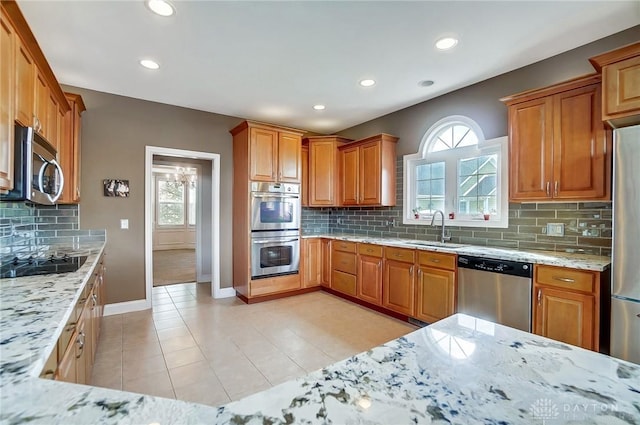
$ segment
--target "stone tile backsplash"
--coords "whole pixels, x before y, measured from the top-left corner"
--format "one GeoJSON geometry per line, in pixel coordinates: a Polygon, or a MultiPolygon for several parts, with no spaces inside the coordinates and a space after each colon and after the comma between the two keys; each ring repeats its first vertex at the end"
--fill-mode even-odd
{"type": "MultiPolygon", "coordinates": [[[[509,205],[509,227],[504,229],[446,226],[451,232],[451,242],[456,243],[496,247],[574,252],[610,256],[612,239],[612,202],[556,202],[554,203],[534,203],[518,204],[514,203],[509,205]],[[561,237],[546,236],[546,223],[564,223],[565,234],[561,237]]],[[[325,208],[303,207],[302,212],[302,230],[304,234],[336,232],[377,237],[399,238],[434,241],[438,239],[440,232],[440,226],[416,225],[402,225],[402,158],[398,160],[397,183],[397,205],[393,207],[325,208]]]]}
{"type": "Polygon", "coordinates": [[[22,202],[0,202],[0,259],[9,256],[13,256],[22,252],[32,252],[51,245],[77,246],[81,243],[106,241],[106,234],[104,230],[79,230],[79,207],[75,205],[63,205],[45,206],[22,202]]]}

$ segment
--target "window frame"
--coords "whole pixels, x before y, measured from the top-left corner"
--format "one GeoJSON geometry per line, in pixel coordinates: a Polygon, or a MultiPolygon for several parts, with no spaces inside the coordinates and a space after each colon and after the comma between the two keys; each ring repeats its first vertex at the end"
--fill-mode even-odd
{"type": "MultiPolygon", "coordinates": [[[[196,219],[196,224],[189,224],[190,204],[191,197],[190,195],[190,191],[187,183],[182,183],[184,194],[183,202],[182,202],[184,210],[184,220],[183,224],[174,225],[164,224],[160,224],[159,216],[160,212],[159,204],[160,206],[159,195],[159,182],[162,181],[173,182],[170,178],[166,177],[166,173],[154,173],[154,204],[155,202],[154,211],[154,227],[159,230],[195,229],[197,224],[197,216],[196,219]]],[[[198,188],[196,182],[196,202],[194,206],[197,215],[197,206],[198,188]]]]}
{"type": "Polygon", "coordinates": [[[416,166],[445,161],[445,196],[444,205],[445,225],[452,226],[480,228],[508,228],[508,141],[507,136],[486,140],[482,131],[476,122],[465,116],[456,115],[443,118],[430,127],[424,134],[417,153],[403,156],[403,224],[424,225],[430,225],[432,215],[421,216],[416,219],[412,211],[414,202],[416,198],[416,166]],[[481,215],[461,217],[457,212],[453,220],[449,218],[449,212],[457,211],[459,166],[461,159],[486,155],[498,154],[498,163],[496,174],[498,218],[492,215],[491,220],[485,221],[481,215]],[[456,124],[465,125],[474,131],[478,139],[477,145],[433,152],[429,152],[430,147],[443,128],[456,124]]]}

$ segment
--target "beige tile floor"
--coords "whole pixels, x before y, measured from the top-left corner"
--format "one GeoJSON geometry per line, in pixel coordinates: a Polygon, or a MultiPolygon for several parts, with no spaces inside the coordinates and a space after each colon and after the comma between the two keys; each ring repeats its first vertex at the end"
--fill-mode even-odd
{"type": "Polygon", "coordinates": [[[321,368],[412,331],[415,327],[323,292],[317,292],[250,305],[246,305],[236,298],[213,300],[209,284],[188,283],[153,288],[153,310],[105,317],[96,355],[91,385],[123,390],[212,405],[218,405],[235,400],[321,368]]]}

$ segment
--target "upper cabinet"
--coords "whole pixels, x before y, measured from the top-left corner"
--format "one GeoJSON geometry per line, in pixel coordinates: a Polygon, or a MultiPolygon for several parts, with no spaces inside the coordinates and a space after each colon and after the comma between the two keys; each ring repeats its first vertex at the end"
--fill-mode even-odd
{"type": "Polygon", "coordinates": [[[301,206],[308,206],[308,186],[309,178],[308,180],[309,172],[309,149],[308,144],[303,144],[301,151],[301,177],[302,181],[301,186],[301,206]]]}
{"type": "Polygon", "coordinates": [[[251,121],[245,121],[230,131],[235,140],[243,140],[249,143],[248,155],[249,154],[248,164],[249,180],[254,181],[301,183],[301,139],[303,132],[298,130],[279,127],[251,121]]]}
{"type": "Polygon", "coordinates": [[[379,206],[396,206],[396,146],[398,138],[385,134],[380,134],[339,147],[340,180],[341,186],[341,205],[348,206],[358,205],[379,206]]]}
{"type": "Polygon", "coordinates": [[[640,124],[640,41],[591,58],[590,61],[597,71],[602,73],[602,82],[603,86],[602,101],[603,106],[602,119],[609,122],[613,127],[619,127],[640,124]]]}
{"type": "Polygon", "coordinates": [[[593,74],[541,89],[529,91],[500,99],[508,105],[510,157],[509,201],[564,200],[610,200],[611,170],[611,132],[601,121],[601,92],[600,75],[593,74]]]}
{"type": "Polygon", "coordinates": [[[14,131],[14,108],[15,86],[15,32],[6,15],[4,10],[0,9],[0,193],[13,189],[14,131]]]}
{"type": "Polygon", "coordinates": [[[80,203],[80,176],[81,172],[80,168],[81,150],[81,115],[86,109],[85,105],[81,96],[76,94],[68,93],[64,93],[71,108],[66,114],[62,115],[60,119],[60,127],[61,131],[60,144],[58,154],[59,161],[64,173],[65,181],[62,194],[59,200],[60,203],[80,203]]]}
{"type": "Polygon", "coordinates": [[[317,136],[305,138],[303,142],[309,146],[309,165],[308,188],[308,206],[335,206],[340,205],[340,192],[339,171],[338,147],[343,146],[352,140],[331,135],[333,136],[317,136]]]}

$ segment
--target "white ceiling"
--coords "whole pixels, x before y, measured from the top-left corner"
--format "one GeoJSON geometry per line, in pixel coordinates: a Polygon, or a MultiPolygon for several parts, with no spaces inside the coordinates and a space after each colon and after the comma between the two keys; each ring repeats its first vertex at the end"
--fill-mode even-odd
{"type": "Polygon", "coordinates": [[[153,15],[141,1],[43,1],[19,0],[20,7],[60,83],[142,99],[305,129],[329,134],[557,54],[639,24],[640,8],[639,1],[374,1],[280,1],[173,1],[178,13],[168,18],[153,15]],[[461,40],[456,48],[446,52],[437,51],[433,44],[440,36],[453,34],[461,40]],[[158,72],[142,68],[137,61],[150,57],[162,65],[158,72]],[[378,83],[369,89],[358,86],[359,79],[374,78],[378,83]],[[435,80],[432,87],[418,87],[419,80],[435,80]],[[326,104],[325,111],[314,111],[313,104],[326,104]]]}

